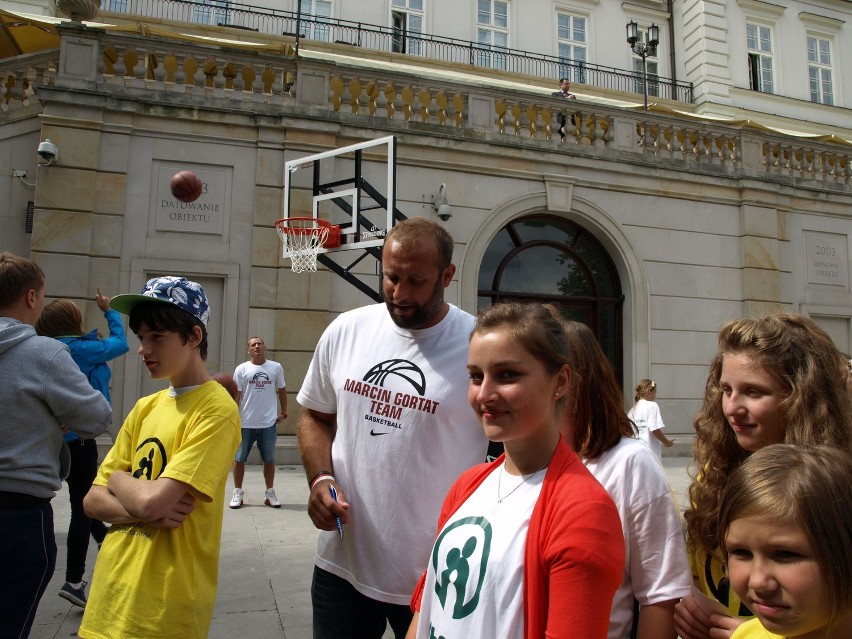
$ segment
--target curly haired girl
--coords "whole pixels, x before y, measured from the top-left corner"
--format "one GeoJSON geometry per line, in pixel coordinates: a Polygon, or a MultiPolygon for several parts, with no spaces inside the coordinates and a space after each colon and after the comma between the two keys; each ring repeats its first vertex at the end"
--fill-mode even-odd
{"type": "MultiPolygon", "coordinates": [[[[728,322],[720,331],[718,352],[712,361],[706,385],[704,403],[694,422],[696,436],[694,448],[695,466],[689,491],[691,506],[685,513],[688,548],[694,576],[701,591],[724,605],[731,616],[725,619],[723,630],[733,631],[751,613],[731,590],[718,547],[718,519],[722,493],[732,474],[752,452],[774,443],[826,445],[848,450],[852,439],[852,405],[846,386],[848,364],[826,333],[807,317],[789,312],[780,312],[761,318],[744,318],[728,322]]],[[[676,608],[676,626],[682,639],[706,639],[712,626],[710,618],[692,597],[686,597],[676,608]]]]}

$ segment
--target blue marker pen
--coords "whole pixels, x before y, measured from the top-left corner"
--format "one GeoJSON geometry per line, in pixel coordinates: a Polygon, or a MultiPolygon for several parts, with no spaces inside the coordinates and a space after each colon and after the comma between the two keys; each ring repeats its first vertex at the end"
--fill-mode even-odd
{"type": "MultiPolygon", "coordinates": [[[[336,524],[339,535],[342,540],[343,536],[343,532],[342,525],[340,518],[336,515],[336,524]]],[[[331,496],[334,501],[337,502],[337,493],[335,487],[332,485],[329,486],[331,496]]]]}

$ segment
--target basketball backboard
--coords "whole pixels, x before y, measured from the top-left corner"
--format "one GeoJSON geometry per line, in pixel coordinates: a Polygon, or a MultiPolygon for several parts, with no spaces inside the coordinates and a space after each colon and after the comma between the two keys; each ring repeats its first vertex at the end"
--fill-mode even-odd
{"type": "Polygon", "coordinates": [[[389,136],[287,161],[284,173],[284,216],[320,218],[340,227],[340,245],[319,248],[320,253],[372,248],[371,253],[381,247],[386,234],[403,216],[396,211],[396,139],[389,136]]]}

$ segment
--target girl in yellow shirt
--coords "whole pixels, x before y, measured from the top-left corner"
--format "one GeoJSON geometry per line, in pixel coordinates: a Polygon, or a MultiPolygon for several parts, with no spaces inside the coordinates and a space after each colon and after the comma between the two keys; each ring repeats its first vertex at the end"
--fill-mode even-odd
{"type": "Polygon", "coordinates": [[[739,626],[733,634],[733,639],[847,639],[852,636],[852,520],[849,515],[852,510],[852,458],[845,452],[832,447],[780,445],[769,445],[749,457],[734,475],[723,495],[719,518],[720,544],[727,563],[731,586],[743,602],[758,617],[739,626]]]}

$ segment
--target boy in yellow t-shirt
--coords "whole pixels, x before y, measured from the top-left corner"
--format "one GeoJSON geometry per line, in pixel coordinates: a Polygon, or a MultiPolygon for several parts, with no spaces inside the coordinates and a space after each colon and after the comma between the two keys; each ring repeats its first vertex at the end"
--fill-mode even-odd
{"type": "Polygon", "coordinates": [[[207,637],[215,603],[225,482],[241,436],[238,408],[225,389],[211,379],[206,369],[208,301],[200,285],[175,276],[150,279],[140,295],[118,295],[110,301],[111,308],[129,315],[129,325],[140,340],[139,352],[153,379],[169,379],[170,388],[139,400],[128,416],[91,489],[83,502],[87,514],[112,524],[97,558],[91,590],[78,636],[88,639],[150,638],[170,636],[190,639],[207,637]]]}

